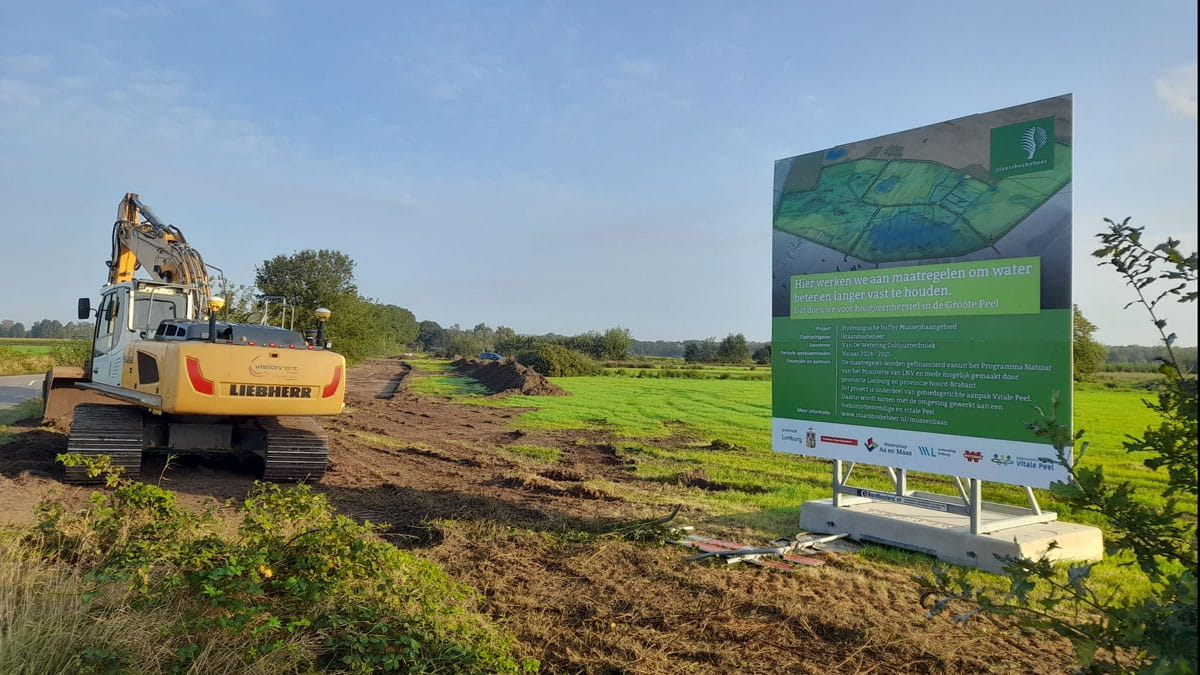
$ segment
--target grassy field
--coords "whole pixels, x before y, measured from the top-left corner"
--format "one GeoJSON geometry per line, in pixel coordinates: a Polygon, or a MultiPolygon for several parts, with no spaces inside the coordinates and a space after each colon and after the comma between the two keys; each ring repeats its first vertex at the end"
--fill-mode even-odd
{"type": "MultiPolygon", "coordinates": [[[[573,394],[567,397],[480,398],[470,380],[461,389],[462,379],[431,374],[422,387],[459,398],[464,404],[538,406],[512,420],[513,426],[523,429],[604,428],[618,436],[618,453],[635,462],[635,474],[644,480],[683,487],[696,470],[726,490],[678,489],[662,495],[663,504],[681,501],[702,507],[721,522],[752,528],[770,536],[794,534],[802,501],[829,497],[830,462],[820,459],[776,453],[770,450],[771,382],[730,379],[653,379],[609,376],[554,378],[553,382],[573,394]]],[[[1085,430],[1090,446],[1083,462],[1100,467],[1114,480],[1131,482],[1144,500],[1160,504],[1167,477],[1142,466],[1143,457],[1127,453],[1121,446],[1127,434],[1140,432],[1154,421],[1154,415],[1142,402],[1151,392],[1129,385],[1147,381],[1146,376],[1133,381],[1095,383],[1081,386],[1074,393],[1075,428],[1085,430]]],[[[1097,514],[1074,511],[1042,490],[1035,490],[1043,509],[1057,511],[1062,520],[1104,526],[1097,514]]],[[[1096,573],[1131,592],[1146,590],[1139,577],[1109,559],[1096,573]]],[[[870,546],[864,555],[899,564],[928,566],[927,556],[870,546]]],[[[1025,506],[1023,489],[988,482],[983,495],[986,500],[1025,506]]],[[[883,468],[860,465],[854,471],[853,484],[878,489],[891,489],[883,468]]],[[[953,484],[947,477],[910,473],[909,488],[956,494],[953,484]]],[[[606,484],[603,489],[630,499],[645,501],[645,494],[606,484]]],[[[1196,505],[1194,498],[1181,506],[1194,513],[1196,505]]]]}
{"type": "Polygon", "coordinates": [[[70,341],[71,340],[46,338],[0,338],[0,348],[10,347],[11,348],[44,348],[43,351],[48,352],[52,345],[70,341]]]}
{"type": "MultiPolygon", "coordinates": [[[[538,409],[516,417],[513,425],[524,429],[603,428],[629,440],[620,449],[638,461],[638,474],[650,480],[669,481],[682,472],[702,466],[711,479],[734,486],[757,486],[753,491],[732,490],[705,497],[730,508],[779,509],[778,521],[794,522],[800,501],[828,496],[829,463],[822,460],[770,452],[770,381],[691,379],[648,379],[608,376],[557,378],[553,381],[573,395],[568,397],[524,397],[520,399],[478,399],[476,385],[467,378],[428,376],[418,390],[463,396],[463,402],[486,405],[535,405],[538,409]],[[673,437],[672,450],[660,449],[654,440],[673,437]],[[712,449],[731,443],[736,449],[712,449]]],[[[1102,466],[1111,478],[1129,481],[1153,500],[1165,485],[1165,476],[1141,466],[1142,457],[1131,455],[1121,447],[1126,434],[1144,429],[1155,418],[1141,401],[1150,393],[1137,388],[1087,385],[1075,391],[1075,428],[1087,431],[1084,439],[1090,442],[1085,463],[1102,466]]],[[[1024,492],[1012,486],[988,484],[985,499],[1024,505],[1024,492]]],[[[954,494],[952,484],[944,477],[910,474],[910,487],[954,494]]],[[[883,470],[862,465],[855,470],[856,483],[868,487],[888,487],[883,470]]],[[[1095,514],[1074,512],[1038,491],[1047,508],[1058,509],[1064,518],[1087,523],[1098,523],[1095,514]]]]}
{"type": "Polygon", "coordinates": [[[0,338],[0,375],[10,375],[44,373],[51,367],[57,365],[82,365],[90,350],[90,342],[81,340],[26,338],[0,338]]]}

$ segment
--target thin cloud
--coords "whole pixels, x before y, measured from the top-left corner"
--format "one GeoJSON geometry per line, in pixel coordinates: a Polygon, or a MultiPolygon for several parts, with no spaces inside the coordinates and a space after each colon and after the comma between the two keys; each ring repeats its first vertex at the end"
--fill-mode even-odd
{"type": "Polygon", "coordinates": [[[23,75],[32,75],[46,73],[52,68],[52,62],[48,57],[32,54],[25,54],[0,58],[0,68],[11,73],[23,75]]]}
{"type": "Polygon", "coordinates": [[[171,8],[169,2],[154,2],[144,3],[132,2],[130,3],[114,3],[99,7],[99,13],[106,17],[119,20],[146,19],[162,17],[170,14],[171,8]]]}
{"type": "Polygon", "coordinates": [[[1173,69],[1159,78],[1155,83],[1155,88],[1159,97],[1168,107],[1172,112],[1191,119],[1197,119],[1197,64],[1192,64],[1173,69]]]}

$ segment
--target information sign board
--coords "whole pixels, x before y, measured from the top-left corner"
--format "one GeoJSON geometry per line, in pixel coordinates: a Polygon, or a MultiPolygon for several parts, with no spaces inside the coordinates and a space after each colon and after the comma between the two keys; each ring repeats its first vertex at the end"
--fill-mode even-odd
{"type": "Polygon", "coordinates": [[[1025,428],[1037,405],[1049,412],[1052,395],[1059,393],[1058,419],[1071,420],[1071,174],[1072,100],[1066,95],[776,161],[773,214],[773,448],[778,451],[1037,487],[1066,478],[1051,446],[1025,428]]]}

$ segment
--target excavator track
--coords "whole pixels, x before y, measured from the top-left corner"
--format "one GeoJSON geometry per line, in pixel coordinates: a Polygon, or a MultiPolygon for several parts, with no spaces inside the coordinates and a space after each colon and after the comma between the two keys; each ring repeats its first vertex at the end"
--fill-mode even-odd
{"type": "Polygon", "coordinates": [[[260,452],[264,459],[263,480],[276,482],[297,481],[317,481],[325,474],[328,464],[328,438],[312,417],[286,416],[282,417],[258,417],[258,423],[266,435],[266,448],[260,452]]]}
{"type": "MultiPolygon", "coordinates": [[[[137,406],[94,404],[79,404],[75,408],[68,438],[67,451],[88,456],[107,456],[111,458],[111,465],[124,468],[124,476],[136,479],[140,476],[144,433],[143,410],[137,406]]],[[[103,476],[89,477],[85,466],[67,466],[65,470],[64,482],[77,484],[103,482],[103,476]]]]}

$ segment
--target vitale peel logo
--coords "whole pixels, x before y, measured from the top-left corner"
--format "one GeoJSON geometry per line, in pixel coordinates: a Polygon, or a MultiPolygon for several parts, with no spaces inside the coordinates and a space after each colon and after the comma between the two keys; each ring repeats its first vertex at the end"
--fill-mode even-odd
{"type": "Polygon", "coordinates": [[[1054,116],[1016,123],[991,129],[990,171],[993,177],[999,178],[1053,169],[1055,156],[1055,121],[1054,116]]]}
{"type": "Polygon", "coordinates": [[[1011,465],[1015,462],[1011,455],[994,453],[990,461],[1001,466],[1011,465]]]}

